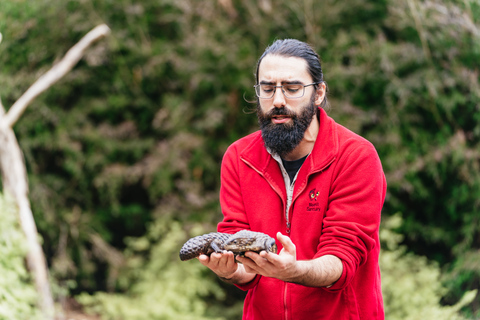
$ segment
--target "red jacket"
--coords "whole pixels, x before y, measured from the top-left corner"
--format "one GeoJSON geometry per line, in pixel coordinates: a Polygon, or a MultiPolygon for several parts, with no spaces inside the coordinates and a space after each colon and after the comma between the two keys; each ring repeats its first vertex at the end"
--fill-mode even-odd
{"type": "Polygon", "coordinates": [[[320,129],[313,150],[299,170],[288,215],[291,224],[288,231],[285,214],[286,202],[286,188],[279,165],[266,150],[260,132],[255,132],[233,143],[227,151],[222,162],[220,200],[224,218],[218,225],[218,231],[232,233],[244,229],[263,232],[275,238],[278,231],[288,235],[296,246],[297,260],[307,260],[330,254],[341,258],[343,265],[343,273],[338,281],[329,288],[314,288],[281,281],[273,278],[258,276],[249,284],[237,286],[248,292],[244,305],[243,319],[336,319],[384,319],[383,305],[378,258],[380,249],[379,236],[379,224],[386,191],[386,181],[378,155],[371,143],[335,122],[321,108],[319,113],[320,129]]]}

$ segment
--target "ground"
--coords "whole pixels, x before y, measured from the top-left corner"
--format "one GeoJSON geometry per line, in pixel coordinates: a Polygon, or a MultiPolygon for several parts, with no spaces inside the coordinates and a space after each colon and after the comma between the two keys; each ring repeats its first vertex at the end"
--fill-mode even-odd
{"type": "Polygon", "coordinates": [[[86,314],[83,310],[81,305],[76,301],[72,298],[68,298],[65,303],[64,309],[65,309],[63,318],[59,318],[58,320],[101,320],[100,316],[86,314]]]}

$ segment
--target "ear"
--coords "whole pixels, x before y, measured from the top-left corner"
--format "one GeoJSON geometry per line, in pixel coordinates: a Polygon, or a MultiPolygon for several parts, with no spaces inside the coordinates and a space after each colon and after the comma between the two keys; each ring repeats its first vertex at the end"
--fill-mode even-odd
{"type": "Polygon", "coordinates": [[[323,101],[325,99],[326,93],[326,86],[324,82],[323,82],[319,84],[317,90],[316,89],[315,101],[315,105],[319,106],[323,101]]]}

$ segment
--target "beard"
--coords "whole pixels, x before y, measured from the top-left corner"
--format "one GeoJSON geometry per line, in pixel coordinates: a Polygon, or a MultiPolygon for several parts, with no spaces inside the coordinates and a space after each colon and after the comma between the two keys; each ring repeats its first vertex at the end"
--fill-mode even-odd
{"type": "Polygon", "coordinates": [[[291,110],[285,107],[279,108],[274,108],[265,114],[262,110],[259,103],[257,103],[257,112],[258,122],[262,133],[262,137],[266,147],[283,158],[295,149],[303,139],[305,133],[317,111],[317,107],[315,104],[315,96],[313,93],[309,102],[298,114],[291,110]],[[284,124],[276,124],[272,122],[272,117],[281,115],[290,117],[292,121],[284,124]]]}

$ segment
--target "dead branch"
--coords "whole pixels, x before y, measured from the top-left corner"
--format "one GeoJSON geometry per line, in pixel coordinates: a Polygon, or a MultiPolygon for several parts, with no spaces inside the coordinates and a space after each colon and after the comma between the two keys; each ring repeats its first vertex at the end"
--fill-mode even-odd
{"type": "Polygon", "coordinates": [[[63,59],[35,82],[14,104],[6,114],[0,100],[0,169],[4,192],[12,194],[19,209],[19,218],[22,229],[26,237],[28,246],[27,265],[34,279],[35,285],[40,297],[39,305],[46,319],[54,319],[55,313],[53,300],[48,279],[48,271],[46,261],[41,247],[38,241],[38,233],[33,216],[28,196],[28,185],[27,174],[23,155],[13,131],[12,127],[23,113],[30,102],[40,94],[69,72],[82,57],[85,51],[91,44],[109,33],[109,28],[105,25],[100,25],[91,31],[69,50],[63,59]]]}
{"type": "Polygon", "coordinates": [[[87,34],[75,45],[68,51],[62,60],[43,75],[16,101],[5,116],[4,119],[6,126],[12,127],[17,121],[31,102],[39,95],[68,73],[82,57],[88,47],[101,38],[109,34],[110,30],[105,24],[102,24],[93,29],[87,34]]]}

